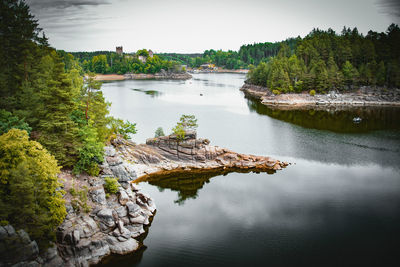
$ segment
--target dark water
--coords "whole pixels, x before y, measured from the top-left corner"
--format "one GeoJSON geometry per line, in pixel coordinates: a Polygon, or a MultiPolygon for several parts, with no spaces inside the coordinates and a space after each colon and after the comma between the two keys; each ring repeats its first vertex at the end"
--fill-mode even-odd
{"type": "Polygon", "coordinates": [[[167,134],[182,114],[194,114],[199,120],[198,136],[210,139],[213,143],[239,152],[266,155],[294,163],[285,169],[274,174],[234,173],[216,176],[212,174],[161,177],[139,185],[155,199],[158,209],[140,252],[128,256],[108,258],[105,264],[111,266],[311,266],[397,266],[400,234],[400,147],[399,110],[384,109],[331,112],[276,112],[245,98],[239,90],[245,76],[234,74],[197,74],[193,80],[184,82],[170,81],[127,81],[103,84],[103,90],[107,99],[113,102],[112,114],[137,123],[139,131],[133,140],[144,143],[146,137],[152,137],[156,128],[161,126],[167,134]],[[362,118],[361,124],[354,124],[351,119],[356,115],[362,118]]]}

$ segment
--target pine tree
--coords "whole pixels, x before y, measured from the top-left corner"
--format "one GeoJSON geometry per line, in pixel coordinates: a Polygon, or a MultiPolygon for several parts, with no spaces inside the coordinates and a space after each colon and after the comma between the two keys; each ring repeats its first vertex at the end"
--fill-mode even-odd
{"type": "Polygon", "coordinates": [[[44,77],[43,86],[38,93],[41,105],[37,106],[36,115],[39,120],[37,125],[38,141],[48,149],[56,158],[63,167],[72,167],[76,161],[78,156],[79,141],[79,137],[77,125],[72,121],[71,116],[72,112],[77,109],[77,105],[74,101],[77,97],[79,92],[76,91],[67,75],[64,71],[64,65],[54,50],[50,55],[44,57],[42,63],[49,68],[44,77]]]}

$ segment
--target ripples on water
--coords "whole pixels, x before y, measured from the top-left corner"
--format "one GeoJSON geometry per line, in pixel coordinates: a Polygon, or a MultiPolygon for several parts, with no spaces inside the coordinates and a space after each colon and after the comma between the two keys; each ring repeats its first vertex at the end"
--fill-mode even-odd
{"type": "Polygon", "coordinates": [[[161,126],[167,134],[182,114],[195,114],[199,121],[198,136],[209,138],[213,143],[239,152],[273,156],[296,164],[272,175],[250,173],[246,174],[232,173],[222,176],[207,175],[163,177],[139,185],[155,199],[158,209],[141,250],[137,253],[122,257],[110,257],[105,264],[111,266],[297,266],[301,265],[340,266],[370,265],[387,266],[397,259],[400,216],[400,147],[399,110],[384,109],[329,112],[282,112],[270,110],[245,98],[239,90],[245,76],[236,74],[199,74],[187,82],[167,81],[127,81],[103,84],[103,91],[108,101],[112,101],[112,115],[137,122],[139,131],[134,140],[144,142],[147,137],[153,136],[156,128],[161,126]],[[360,124],[354,124],[351,119],[356,115],[364,118],[360,124]]]}

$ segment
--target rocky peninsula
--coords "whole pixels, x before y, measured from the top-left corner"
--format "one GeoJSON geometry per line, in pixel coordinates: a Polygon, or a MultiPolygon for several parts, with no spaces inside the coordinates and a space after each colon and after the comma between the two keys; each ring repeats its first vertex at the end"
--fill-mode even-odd
{"type": "Polygon", "coordinates": [[[215,174],[233,172],[265,172],[272,173],[287,166],[289,164],[269,157],[240,154],[224,148],[210,145],[210,141],[206,139],[197,139],[197,132],[187,132],[182,140],[175,135],[147,139],[146,144],[137,144],[119,137],[112,140],[109,146],[105,147],[105,156],[99,177],[84,175],[75,175],[70,171],[64,171],[59,175],[59,179],[63,184],[63,189],[66,193],[64,197],[66,201],[67,216],[56,232],[56,242],[45,253],[40,253],[37,244],[22,230],[17,231],[10,225],[0,228],[0,255],[12,255],[2,259],[1,263],[6,266],[10,265],[21,266],[87,266],[99,263],[105,257],[112,254],[126,254],[134,252],[142,245],[138,238],[146,232],[156,211],[154,200],[139,190],[135,182],[144,181],[152,177],[187,173],[192,174],[208,172],[215,174]],[[106,177],[115,177],[118,181],[118,190],[116,194],[107,194],[105,190],[105,181],[106,177]]]}
{"type": "Polygon", "coordinates": [[[357,89],[350,90],[345,93],[340,93],[336,91],[331,91],[327,94],[317,94],[313,96],[306,92],[304,93],[294,93],[275,95],[266,87],[258,86],[245,82],[245,83],[240,90],[244,92],[246,96],[259,100],[262,104],[272,108],[286,110],[311,109],[326,109],[332,107],[343,107],[347,108],[360,107],[368,107],[385,106],[400,107],[400,88],[395,88],[388,89],[382,88],[364,86],[357,89]]]}

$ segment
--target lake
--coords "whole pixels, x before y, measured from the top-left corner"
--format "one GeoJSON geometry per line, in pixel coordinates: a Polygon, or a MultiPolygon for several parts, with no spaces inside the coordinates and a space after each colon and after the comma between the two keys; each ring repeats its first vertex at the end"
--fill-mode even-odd
{"type": "Polygon", "coordinates": [[[400,232],[400,110],[388,108],[361,109],[350,111],[282,111],[272,110],[245,97],[239,90],[246,76],[239,74],[195,74],[191,80],[185,81],[129,80],[102,84],[102,90],[107,100],[112,102],[111,115],[137,123],[138,133],[132,137],[134,142],[141,143],[153,136],[156,129],[161,126],[168,135],[182,114],[194,114],[198,120],[198,137],[207,138],[215,145],[228,148],[237,152],[268,156],[293,164],[274,174],[236,173],[215,176],[209,175],[196,176],[192,175],[164,177],[138,185],[156,201],[157,212],[139,251],[131,255],[110,257],[103,262],[107,266],[307,266],[313,265],[328,266],[346,266],[363,265],[388,266],[398,259],[398,243],[400,232]],[[353,117],[359,117],[363,120],[359,123],[353,122],[353,117]]]}

